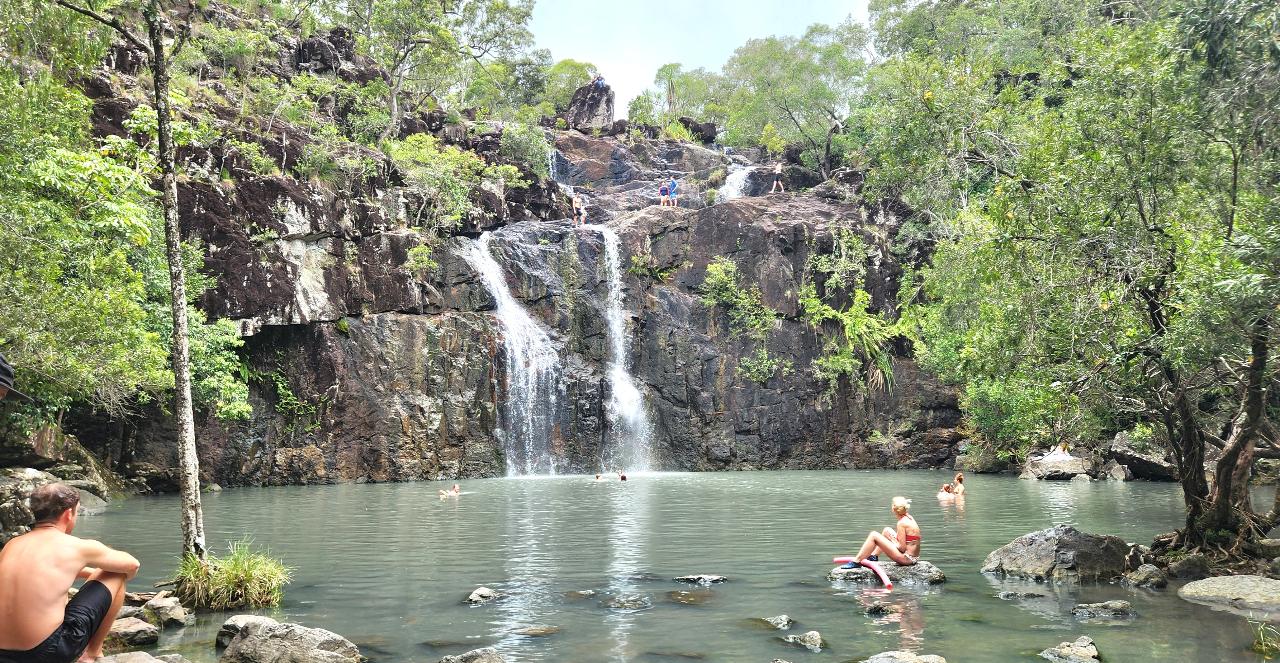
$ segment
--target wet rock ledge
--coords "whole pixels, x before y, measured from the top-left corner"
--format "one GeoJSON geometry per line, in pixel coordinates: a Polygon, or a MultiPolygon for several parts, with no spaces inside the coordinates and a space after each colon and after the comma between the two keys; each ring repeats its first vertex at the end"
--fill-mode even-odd
{"type": "MultiPolygon", "coordinates": [[[[928,561],[920,560],[915,565],[905,566],[892,562],[880,562],[881,567],[892,582],[897,583],[909,583],[929,585],[941,584],[947,580],[943,571],[928,561]]],[[[834,581],[863,582],[879,582],[879,578],[869,569],[865,567],[859,567],[848,569],[837,567],[829,572],[828,579],[834,581]]]]}

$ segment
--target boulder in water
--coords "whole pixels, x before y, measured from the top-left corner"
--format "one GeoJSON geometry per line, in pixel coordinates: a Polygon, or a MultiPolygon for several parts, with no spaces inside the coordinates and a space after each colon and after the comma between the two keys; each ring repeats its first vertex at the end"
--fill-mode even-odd
{"type": "Polygon", "coordinates": [[[471,592],[465,600],[465,602],[474,605],[481,605],[500,598],[500,593],[487,587],[481,586],[471,592]]]}
{"type": "Polygon", "coordinates": [[[692,591],[676,590],[667,592],[666,597],[671,602],[683,605],[702,605],[708,602],[713,597],[713,593],[708,590],[698,590],[692,591]]]}
{"type": "Polygon", "coordinates": [[[1198,553],[1184,557],[1168,565],[1167,572],[1171,577],[1183,580],[1199,580],[1210,576],[1210,569],[1207,557],[1198,553]]]}
{"type": "Polygon", "coordinates": [[[1057,663],[1096,663],[1099,659],[1099,653],[1093,640],[1087,636],[1082,636],[1073,642],[1063,642],[1056,647],[1044,650],[1040,654],[1041,658],[1057,663]]]}
{"type": "Polygon", "coordinates": [[[1101,470],[1101,476],[1107,480],[1120,481],[1129,481],[1133,479],[1132,473],[1127,466],[1118,463],[1114,460],[1109,460],[1103,466],[1101,470]]]}
{"type": "Polygon", "coordinates": [[[1123,574],[1129,546],[1121,538],[1105,535],[1095,535],[1082,532],[1069,525],[1061,525],[1024,535],[989,554],[983,564],[981,572],[1045,581],[1108,581],[1123,574]]]}
{"type": "Polygon", "coordinates": [[[496,650],[492,648],[482,648],[454,656],[446,656],[437,663],[506,663],[506,659],[496,650]]]}
{"type": "Polygon", "coordinates": [[[826,644],[819,631],[814,630],[801,634],[795,634],[779,637],[783,642],[806,648],[812,652],[817,653],[822,651],[826,644]]]}
{"type": "Polygon", "coordinates": [[[159,627],[137,618],[125,618],[116,620],[113,624],[108,635],[105,647],[111,650],[117,650],[154,644],[158,642],[160,633],[159,627]]]}
{"type": "Polygon", "coordinates": [[[532,625],[513,630],[511,634],[529,637],[547,637],[558,633],[562,630],[560,626],[546,625],[532,625]]]}
{"type": "Polygon", "coordinates": [[[788,630],[797,623],[786,614],[783,614],[772,617],[760,618],[760,621],[779,630],[788,630]]]}
{"type": "Polygon", "coordinates": [[[153,618],[146,620],[162,627],[180,627],[188,625],[194,621],[194,616],[183,607],[177,597],[165,595],[153,598],[141,607],[143,614],[153,618]]]}
{"type": "Polygon", "coordinates": [[[674,578],[675,581],[690,584],[695,584],[704,586],[708,586],[725,582],[727,578],[719,575],[701,574],[696,575],[691,575],[681,576],[674,578]]]}
{"type": "Polygon", "coordinates": [[[615,610],[634,611],[643,610],[652,607],[652,599],[647,596],[641,595],[621,595],[602,600],[601,605],[606,608],[615,610]]]}
{"type": "MultiPolygon", "coordinates": [[[[922,560],[913,565],[903,566],[891,561],[883,561],[878,563],[892,582],[896,584],[905,583],[932,585],[940,584],[946,581],[946,576],[940,569],[928,561],[922,560]]],[[[868,568],[859,566],[849,569],[838,567],[832,569],[828,575],[828,579],[833,581],[868,582],[880,583],[879,578],[868,568]]]]}
{"type": "Polygon", "coordinates": [[[1152,564],[1143,564],[1134,570],[1125,574],[1122,579],[1122,583],[1128,586],[1133,587],[1152,589],[1160,589],[1166,587],[1168,583],[1167,575],[1164,570],[1152,564]]]}
{"type": "Polygon", "coordinates": [[[1222,608],[1243,614],[1263,612],[1274,618],[1280,618],[1280,581],[1256,575],[1239,575],[1207,578],[1188,583],[1178,590],[1178,595],[1188,601],[1222,608]]]}
{"type": "Polygon", "coordinates": [[[890,651],[877,654],[865,660],[861,663],[946,663],[946,659],[940,656],[934,655],[919,655],[911,652],[903,651],[890,651]]]}
{"type": "Polygon", "coordinates": [[[1026,463],[1020,478],[1025,479],[1050,480],[1069,480],[1081,476],[1090,477],[1096,470],[1096,464],[1090,459],[1079,457],[1067,457],[1030,460],[1026,463]]]}
{"type": "Polygon", "coordinates": [[[310,663],[359,663],[364,660],[356,646],[344,637],[324,629],[310,628],[295,624],[278,622],[264,617],[259,620],[248,621],[230,643],[219,659],[219,663],[274,663],[282,661],[306,661],[310,663]]]}
{"type": "Polygon", "coordinates": [[[98,663],[191,663],[187,658],[177,654],[169,654],[158,656],[154,656],[148,653],[137,651],[132,652],[126,652],[108,656],[98,659],[98,663]]]}
{"type": "Polygon", "coordinates": [[[615,92],[607,85],[590,83],[577,89],[572,97],[565,115],[565,119],[570,128],[586,131],[597,130],[602,132],[613,126],[615,92]]]}
{"type": "Polygon", "coordinates": [[[225,620],[221,626],[216,636],[216,647],[225,648],[242,632],[250,625],[256,623],[267,625],[276,621],[263,616],[242,614],[243,615],[234,615],[225,620]]]}
{"type": "Polygon", "coordinates": [[[1104,456],[1128,468],[1134,478],[1157,481],[1176,481],[1178,477],[1177,470],[1166,451],[1154,445],[1135,443],[1127,432],[1121,432],[1115,436],[1108,448],[1104,450],[1104,456]]]}

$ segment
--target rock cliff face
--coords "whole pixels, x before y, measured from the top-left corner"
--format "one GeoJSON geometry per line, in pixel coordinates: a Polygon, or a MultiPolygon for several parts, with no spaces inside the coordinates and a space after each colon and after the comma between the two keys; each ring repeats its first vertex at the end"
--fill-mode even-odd
{"type": "MultiPolygon", "coordinates": [[[[184,153],[190,176],[179,186],[183,232],[206,247],[206,269],[217,283],[201,304],[213,316],[234,319],[241,330],[255,416],[248,422],[229,424],[202,417],[198,436],[204,479],[226,485],[385,481],[491,476],[505,473],[499,416],[510,383],[493,296],[463,256],[480,232],[493,231],[493,252],[513,293],[548,331],[561,362],[562,394],[554,409],[550,447],[567,471],[593,472],[609,439],[606,315],[608,280],[600,229],[569,224],[565,196],[555,182],[539,181],[526,192],[478,193],[483,209],[432,253],[438,267],[418,272],[407,267],[408,251],[421,241],[405,224],[397,172],[377,153],[366,155],[379,167],[327,184],[301,182],[287,175],[258,176],[216,147],[184,153]],[[232,172],[234,186],[198,173],[213,164],[232,172]]],[[[894,359],[893,389],[874,392],[846,381],[829,390],[811,368],[838,329],[813,327],[803,319],[798,297],[810,256],[832,253],[836,228],[851,229],[871,248],[864,281],[876,310],[893,311],[901,266],[892,249],[903,214],[891,206],[864,204],[850,185],[831,195],[795,194],[743,198],[712,205],[716,184],[735,161],[714,149],[669,141],[605,138],[554,131],[556,180],[585,194],[590,222],[608,225],[620,235],[623,274],[632,371],[647,401],[655,430],[656,468],[676,470],[943,466],[957,454],[959,414],[955,394],[922,373],[905,354],[894,359]],[[707,265],[720,256],[736,262],[746,286],[759,287],[763,302],[780,315],[763,347],[791,368],[761,382],[741,376],[739,361],[759,348],[735,330],[724,307],[707,307],[699,297],[707,265]],[[658,183],[674,176],[681,184],[680,208],[656,207],[658,183]]],[[[69,428],[114,469],[155,478],[174,465],[168,417],[145,413],[124,421],[106,421],[90,415],[69,418],[69,428]]],[[[367,63],[352,62],[344,32],[302,41],[280,68],[364,77],[367,63]]],[[[455,128],[429,112],[402,123],[401,135],[425,131],[496,160],[502,128],[490,125],[455,128]]],[[[89,83],[98,133],[117,132],[130,107],[105,80],[89,83]]],[[[612,120],[612,91],[591,86],[580,91],[578,127],[612,120]]],[[[283,127],[263,147],[277,162],[288,163],[307,140],[283,127]]]]}
{"type": "Polygon", "coordinates": [[[585,131],[597,130],[602,131],[610,128],[614,125],[615,95],[612,89],[601,81],[591,83],[577,89],[571,99],[568,109],[565,114],[565,120],[570,128],[585,131]]]}

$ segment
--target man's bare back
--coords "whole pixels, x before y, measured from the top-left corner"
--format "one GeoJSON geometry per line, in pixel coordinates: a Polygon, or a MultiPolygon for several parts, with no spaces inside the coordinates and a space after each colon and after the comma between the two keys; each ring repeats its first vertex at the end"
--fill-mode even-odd
{"type": "MultiPolygon", "coordinates": [[[[70,661],[84,653],[82,660],[91,660],[101,655],[102,641],[122,601],[125,582],[136,574],[139,564],[131,555],[112,549],[97,541],[81,539],[70,535],[76,520],[74,505],[51,520],[37,523],[32,531],[14,539],[0,549],[0,661],[70,661]],[[67,594],[78,577],[90,580],[80,591],[84,596],[69,604],[67,594]],[[73,657],[65,659],[65,652],[75,649],[73,657]],[[59,639],[68,641],[60,647],[53,647],[59,639]],[[31,652],[39,646],[40,653],[31,652]]],[[[33,512],[37,498],[33,495],[33,512]]]]}

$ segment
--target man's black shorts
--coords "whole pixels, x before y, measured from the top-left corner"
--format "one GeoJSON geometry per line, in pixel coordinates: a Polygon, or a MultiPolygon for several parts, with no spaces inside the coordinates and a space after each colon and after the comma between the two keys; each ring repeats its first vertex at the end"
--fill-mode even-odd
{"type": "Polygon", "coordinates": [[[20,652],[0,650],[0,663],[71,663],[77,660],[86,649],[91,638],[101,625],[112,603],[112,595],[105,585],[97,581],[87,581],[67,605],[63,624],[43,642],[31,650],[20,652]]]}

